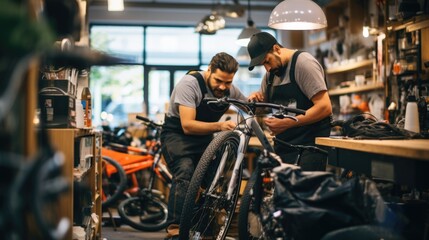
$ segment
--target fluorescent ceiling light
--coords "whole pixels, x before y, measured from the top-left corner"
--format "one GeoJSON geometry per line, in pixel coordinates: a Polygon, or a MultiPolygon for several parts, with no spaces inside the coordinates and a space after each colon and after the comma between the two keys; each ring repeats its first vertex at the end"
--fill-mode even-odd
{"type": "Polygon", "coordinates": [[[319,29],[327,27],[327,22],[326,17],[322,9],[314,2],[310,0],[284,0],[277,5],[272,11],[269,19],[268,26],[275,29],[286,30],[306,30],[319,29]]]}
{"type": "Polygon", "coordinates": [[[123,11],[124,9],[124,4],[123,0],[108,0],[108,11],[123,11]]]}

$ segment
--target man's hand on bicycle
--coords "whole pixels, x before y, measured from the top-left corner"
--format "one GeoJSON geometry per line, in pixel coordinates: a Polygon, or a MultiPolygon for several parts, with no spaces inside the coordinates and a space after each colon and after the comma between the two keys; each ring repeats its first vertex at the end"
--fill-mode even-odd
{"type": "Polygon", "coordinates": [[[235,129],[237,125],[234,121],[229,120],[227,121],[221,122],[220,129],[220,131],[233,130],[235,129]]]}
{"type": "Polygon", "coordinates": [[[274,136],[283,132],[288,129],[296,126],[297,125],[297,121],[287,117],[282,119],[274,117],[268,117],[263,119],[265,124],[269,129],[271,133],[269,133],[273,136],[274,136]]]}
{"type": "Polygon", "coordinates": [[[262,93],[258,91],[259,92],[254,92],[249,95],[248,100],[250,102],[254,102],[252,101],[259,102],[263,102],[264,100],[264,95],[262,93]]]}

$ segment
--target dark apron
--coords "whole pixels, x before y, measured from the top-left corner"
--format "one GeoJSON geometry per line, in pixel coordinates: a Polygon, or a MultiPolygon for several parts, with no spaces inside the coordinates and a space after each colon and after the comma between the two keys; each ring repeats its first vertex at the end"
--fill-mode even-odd
{"type": "MultiPolygon", "coordinates": [[[[272,75],[268,77],[271,78],[271,82],[269,80],[267,86],[267,96],[268,102],[272,102],[277,104],[281,104],[287,106],[296,101],[296,108],[307,110],[314,105],[312,101],[306,97],[297,84],[295,80],[295,67],[297,58],[301,51],[297,51],[292,58],[290,69],[290,83],[277,86],[272,86],[272,75]]],[[[315,145],[315,137],[330,136],[330,122],[331,118],[328,117],[310,125],[291,128],[277,135],[275,137],[292,144],[315,145]]],[[[283,152],[282,146],[275,146],[276,152],[283,152]]]]}
{"type": "MultiPolygon", "coordinates": [[[[185,135],[181,123],[180,118],[176,117],[169,117],[165,116],[165,121],[161,135],[161,139],[172,160],[185,156],[197,154],[200,156],[213,138],[213,134],[203,135],[185,135]]],[[[228,109],[230,105],[220,105],[208,104],[204,99],[196,109],[196,120],[206,122],[217,122],[228,109]]],[[[206,84],[203,77],[199,72],[193,71],[190,75],[194,76],[198,81],[200,89],[204,98],[207,92],[206,84]]]]}

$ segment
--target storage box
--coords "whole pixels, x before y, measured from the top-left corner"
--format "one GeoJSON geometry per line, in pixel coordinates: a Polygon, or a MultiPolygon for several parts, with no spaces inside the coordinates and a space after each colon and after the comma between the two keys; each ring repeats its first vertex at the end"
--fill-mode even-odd
{"type": "Polygon", "coordinates": [[[39,95],[39,99],[40,119],[45,121],[45,126],[49,128],[76,128],[76,118],[75,103],[76,99],[74,97],[67,95],[61,95],[47,94],[42,91],[39,95]]]}
{"type": "Polygon", "coordinates": [[[76,97],[77,88],[76,84],[73,84],[70,80],[66,79],[58,79],[56,80],[41,80],[40,83],[40,89],[41,89],[45,91],[55,91],[60,93],[63,95],[69,95],[75,97],[76,97]]]}
{"type": "Polygon", "coordinates": [[[62,68],[58,70],[45,70],[42,74],[41,81],[39,81],[40,86],[38,87],[43,91],[50,91],[46,89],[49,89],[52,91],[56,91],[63,95],[68,95],[76,97],[77,91],[77,86],[78,70],[73,68],[62,68]]]}

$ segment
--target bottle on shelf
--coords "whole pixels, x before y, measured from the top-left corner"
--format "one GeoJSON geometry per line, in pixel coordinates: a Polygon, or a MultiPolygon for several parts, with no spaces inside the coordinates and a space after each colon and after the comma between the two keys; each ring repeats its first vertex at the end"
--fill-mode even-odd
{"type": "Polygon", "coordinates": [[[91,120],[92,114],[91,95],[90,91],[88,87],[84,87],[81,94],[81,101],[83,109],[83,127],[88,128],[92,127],[92,118],[91,120]]]}
{"type": "Polygon", "coordinates": [[[405,114],[405,120],[404,129],[408,130],[413,132],[420,133],[419,116],[417,101],[416,97],[413,95],[409,95],[407,99],[407,102],[405,114]]]}

